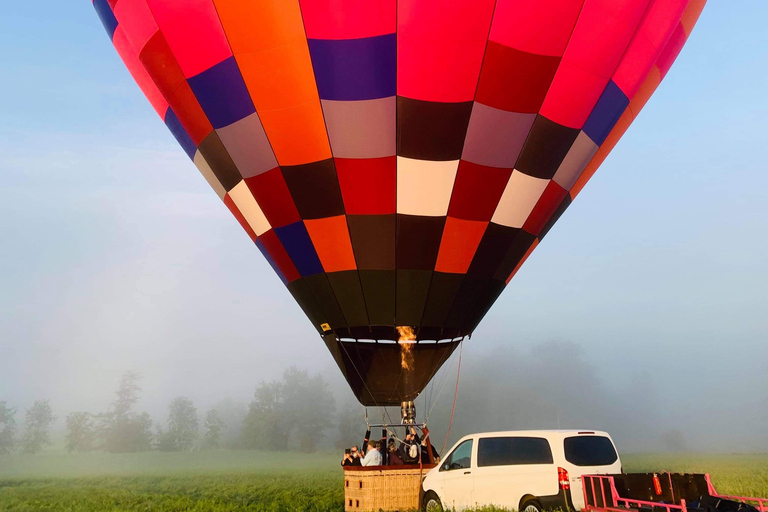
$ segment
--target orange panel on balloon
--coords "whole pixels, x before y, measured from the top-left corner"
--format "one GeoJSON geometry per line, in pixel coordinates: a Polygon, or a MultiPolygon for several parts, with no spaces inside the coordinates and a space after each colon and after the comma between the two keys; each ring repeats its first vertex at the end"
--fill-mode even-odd
{"type": "Polygon", "coordinates": [[[332,157],[321,107],[319,100],[287,109],[270,111],[259,111],[259,115],[276,157],[280,165],[299,165],[324,160],[332,157]]]}
{"type": "Polygon", "coordinates": [[[334,217],[303,221],[325,272],[333,272],[356,269],[356,265],[345,215],[334,217]]]}
{"type": "Polygon", "coordinates": [[[217,11],[229,42],[235,55],[261,51],[305,39],[304,30],[298,0],[263,0],[253,1],[231,0],[214,0],[217,11]]]}
{"type": "Polygon", "coordinates": [[[448,273],[466,273],[471,263],[489,222],[464,220],[451,217],[447,217],[435,268],[436,271],[448,273]]]}
{"type": "Polygon", "coordinates": [[[300,41],[276,48],[254,53],[235,55],[238,65],[257,111],[281,109],[319,99],[307,43],[300,41]]]}

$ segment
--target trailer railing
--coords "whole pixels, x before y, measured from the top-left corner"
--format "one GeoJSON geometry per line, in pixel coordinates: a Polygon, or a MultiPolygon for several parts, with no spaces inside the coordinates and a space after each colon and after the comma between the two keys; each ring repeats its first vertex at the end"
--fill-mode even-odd
{"type": "Polygon", "coordinates": [[[582,475],[585,510],[598,512],[624,512],[628,509],[635,508],[641,508],[655,510],[659,509],[668,512],[687,512],[686,500],[681,499],[679,504],[656,502],[620,497],[616,489],[614,477],[607,475],[582,475]]]}
{"type": "Polygon", "coordinates": [[[731,495],[723,495],[718,493],[711,482],[710,475],[706,473],[705,478],[707,483],[708,493],[713,497],[734,501],[738,501],[755,507],[761,512],[768,512],[768,499],[764,498],[758,498],[746,497],[731,495]]]}

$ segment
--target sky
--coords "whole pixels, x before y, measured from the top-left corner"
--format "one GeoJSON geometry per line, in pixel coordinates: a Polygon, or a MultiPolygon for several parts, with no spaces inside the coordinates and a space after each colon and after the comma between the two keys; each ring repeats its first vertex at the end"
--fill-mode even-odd
{"type": "MultiPolygon", "coordinates": [[[[0,399],[23,410],[38,399],[50,399],[60,417],[74,410],[105,410],[121,374],[130,369],[144,374],[142,407],[159,412],[174,395],[189,395],[205,406],[227,396],[248,402],[258,381],[275,379],[289,364],[321,372],[341,390],[340,377],[326,348],[271,268],[174,140],[124,68],[88,1],[70,1],[15,2],[0,16],[0,399]]],[[[507,288],[463,350],[471,357],[509,348],[524,354],[556,341],[576,345],[606,388],[655,386],[656,414],[668,425],[694,425],[699,449],[755,450],[768,417],[767,204],[768,47],[764,22],[768,15],[768,4],[762,0],[710,0],[680,57],[652,99],[608,159],[507,288]]]]}

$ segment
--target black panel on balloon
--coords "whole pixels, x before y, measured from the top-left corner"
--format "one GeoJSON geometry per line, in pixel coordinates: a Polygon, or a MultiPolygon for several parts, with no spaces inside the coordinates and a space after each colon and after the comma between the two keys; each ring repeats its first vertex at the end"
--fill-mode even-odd
{"type": "Polygon", "coordinates": [[[348,326],[353,327],[365,326],[364,336],[368,335],[368,328],[369,320],[367,315],[365,302],[357,271],[345,271],[328,273],[327,277],[334,292],[343,313],[347,321],[348,326]]]}
{"type": "Polygon", "coordinates": [[[242,179],[240,172],[227,151],[216,131],[212,131],[200,144],[198,149],[215,176],[227,192],[236,186],[242,179]]]}
{"type": "Polygon", "coordinates": [[[535,235],[530,234],[523,230],[519,231],[507,249],[501,262],[498,266],[493,277],[504,282],[510,275],[529,249],[536,239],[535,235]]]}
{"type": "Polygon", "coordinates": [[[467,316],[465,323],[467,331],[470,333],[474,331],[477,326],[493,305],[506,286],[505,281],[493,279],[487,286],[484,286],[476,296],[476,302],[474,306],[467,316]]]}
{"type": "Polygon", "coordinates": [[[395,319],[396,314],[395,309],[396,297],[396,273],[392,270],[360,270],[359,274],[369,318],[371,325],[386,326],[396,326],[395,319]]]}
{"type": "Polygon", "coordinates": [[[433,102],[413,99],[397,96],[397,155],[414,159],[437,161],[458,160],[461,156],[473,103],[472,101],[456,103],[433,102]]]}
{"type": "Polygon", "coordinates": [[[303,279],[300,278],[288,283],[287,287],[289,291],[304,312],[310,320],[315,328],[322,334],[321,324],[328,322],[324,312],[307,286],[303,279]]]}
{"type": "Polygon", "coordinates": [[[461,286],[460,290],[445,323],[446,327],[471,332],[476,318],[482,315],[489,308],[504,286],[504,282],[487,278],[479,278],[467,275],[461,286]]]}
{"type": "MultiPolygon", "coordinates": [[[[342,361],[341,368],[353,392],[362,404],[368,406],[398,406],[402,401],[415,399],[426,386],[440,367],[448,358],[458,345],[458,342],[411,344],[412,355],[410,371],[405,371],[402,366],[401,344],[384,344],[337,341],[340,349],[331,353],[337,353],[342,361]]],[[[327,344],[332,344],[332,340],[328,340],[327,344]]]]}
{"type": "MultiPolygon", "coordinates": [[[[464,278],[464,274],[457,274],[438,272],[434,272],[432,278],[427,300],[421,324],[423,329],[424,326],[436,327],[442,329],[444,325],[446,318],[459,291],[462,282],[464,278]]],[[[442,334],[438,338],[443,339],[442,334]]]]}
{"type": "Polygon", "coordinates": [[[317,274],[312,276],[304,277],[303,279],[324,312],[329,324],[334,330],[348,326],[344,315],[339,305],[335,294],[325,274],[317,274]]]}
{"type": "Polygon", "coordinates": [[[340,188],[333,160],[329,159],[302,165],[290,166],[281,166],[283,176],[302,219],[316,219],[341,215],[345,212],[340,188]]]}
{"type": "Polygon", "coordinates": [[[352,244],[358,269],[383,270],[395,270],[396,214],[390,215],[348,215],[347,220],[352,244]]]}
{"type": "Polygon", "coordinates": [[[519,228],[514,228],[496,224],[491,222],[487,226],[477,250],[466,274],[479,278],[489,278],[493,276],[503,259],[508,249],[523,230],[519,228]]]}
{"type": "Polygon", "coordinates": [[[400,326],[416,326],[420,325],[423,314],[432,275],[432,271],[410,270],[405,270],[397,269],[397,278],[396,315],[396,324],[400,326]]]}
{"type": "Polygon", "coordinates": [[[540,115],[537,115],[514,168],[529,176],[545,179],[551,179],[554,175],[577,137],[580,130],[566,127],[558,124],[540,115]]]}
{"type": "Polygon", "coordinates": [[[538,235],[540,240],[544,238],[549,231],[567,209],[570,205],[572,201],[570,195],[566,195],[566,196],[559,205],[538,235]]]}
{"type": "Polygon", "coordinates": [[[445,223],[445,217],[435,217],[398,214],[397,237],[397,259],[396,264],[398,269],[433,270],[437,259],[445,223]]]}

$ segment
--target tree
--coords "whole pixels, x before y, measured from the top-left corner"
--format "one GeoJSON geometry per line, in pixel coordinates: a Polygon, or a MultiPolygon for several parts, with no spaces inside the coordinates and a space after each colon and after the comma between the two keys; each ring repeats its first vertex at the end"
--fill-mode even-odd
{"type": "Polygon", "coordinates": [[[331,419],[335,411],[335,400],[327,384],[320,374],[310,377],[306,370],[300,370],[295,367],[290,367],[284,372],[282,389],[283,393],[284,417],[287,423],[286,430],[297,439],[301,452],[314,452],[317,446],[317,442],[324,437],[324,430],[332,426],[331,419]]]}
{"type": "Polygon", "coordinates": [[[40,400],[35,402],[26,412],[25,423],[25,429],[22,441],[23,452],[33,454],[39,452],[43,446],[51,444],[49,430],[56,419],[48,400],[40,400]]]}
{"type": "Polygon", "coordinates": [[[169,405],[168,430],[164,433],[160,430],[158,436],[158,448],[162,451],[183,451],[191,449],[198,434],[198,422],[197,411],[192,401],[185,397],[176,397],[169,405]]]}
{"type": "Polygon", "coordinates": [[[153,442],[152,427],[152,421],[148,413],[144,412],[139,414],[135,413],[133,409],[139,398],[141,389],[138,383],[140,375],[134,372],[127,372],[122,376],[116,395],[116,399],[112,404],[110,411],[100,416],[101,424],[98,431],[103,440],[104,450],[114,453],[124,453],[150,450],[153,442]]]}
{"type": "Polygon", "coordinates": [[[254,400],[250,403],[248,412],[243,422],[242,439],[244,448],[270,450],[285,450],[288,446],[288,437],[286,429],[281,425],[282,405],[282,384],[276,380],[270,383],[263,382],[258,386],[254,394],[254,400]]]}
{"type": "Polygon", "coordinates": [[[67,432],[66,437],[66,448],[69,453],[74,451],[83,452],[93,450],[95,442],[95,433],[94,424],[90,414],[86,412],[75,412],[68,415],[66,419],[67,432]]]}
{"type": "Polygon", "coordinates": [[[0,401],[0,455],[8,454],[12,452],[15,446],[16,423],[15,420],[16,408],[8,408],[6,401],[0,401]]]}
{"type": "Polygon", "coordinates": [[[215,409],[210,409],[206,414],[204,422],[204,426],[205,430],[204,439],[205,446],[209,448],[215,449],[219,448],[222,432],[226,425],[219,415],[218,411],[215,409]]]}
{"type": "Polygon", "coordinates": [[[332,425],[330,419],[335,409],[335,402],[327,384],[319,374],[311,378],[307,371],[291,367],[285,371],[281,381],[263,382],[257,387],[243,426],[243,443],[245,447],[268,450],[287,450],[291,440],[295,440],[302,451],[311,452],[315,450],[319,439],[323,437],[325,429],[332,425]]]}
{"type": "Polygon", "coordinates": [[[341,449],[348,448],[361,442],[362,438],[361,432],[365,431],[365,426],[359,404],[349,401],[336,416],[338,425],[338,437],[335,444],[336,448],[341,449]]]}

